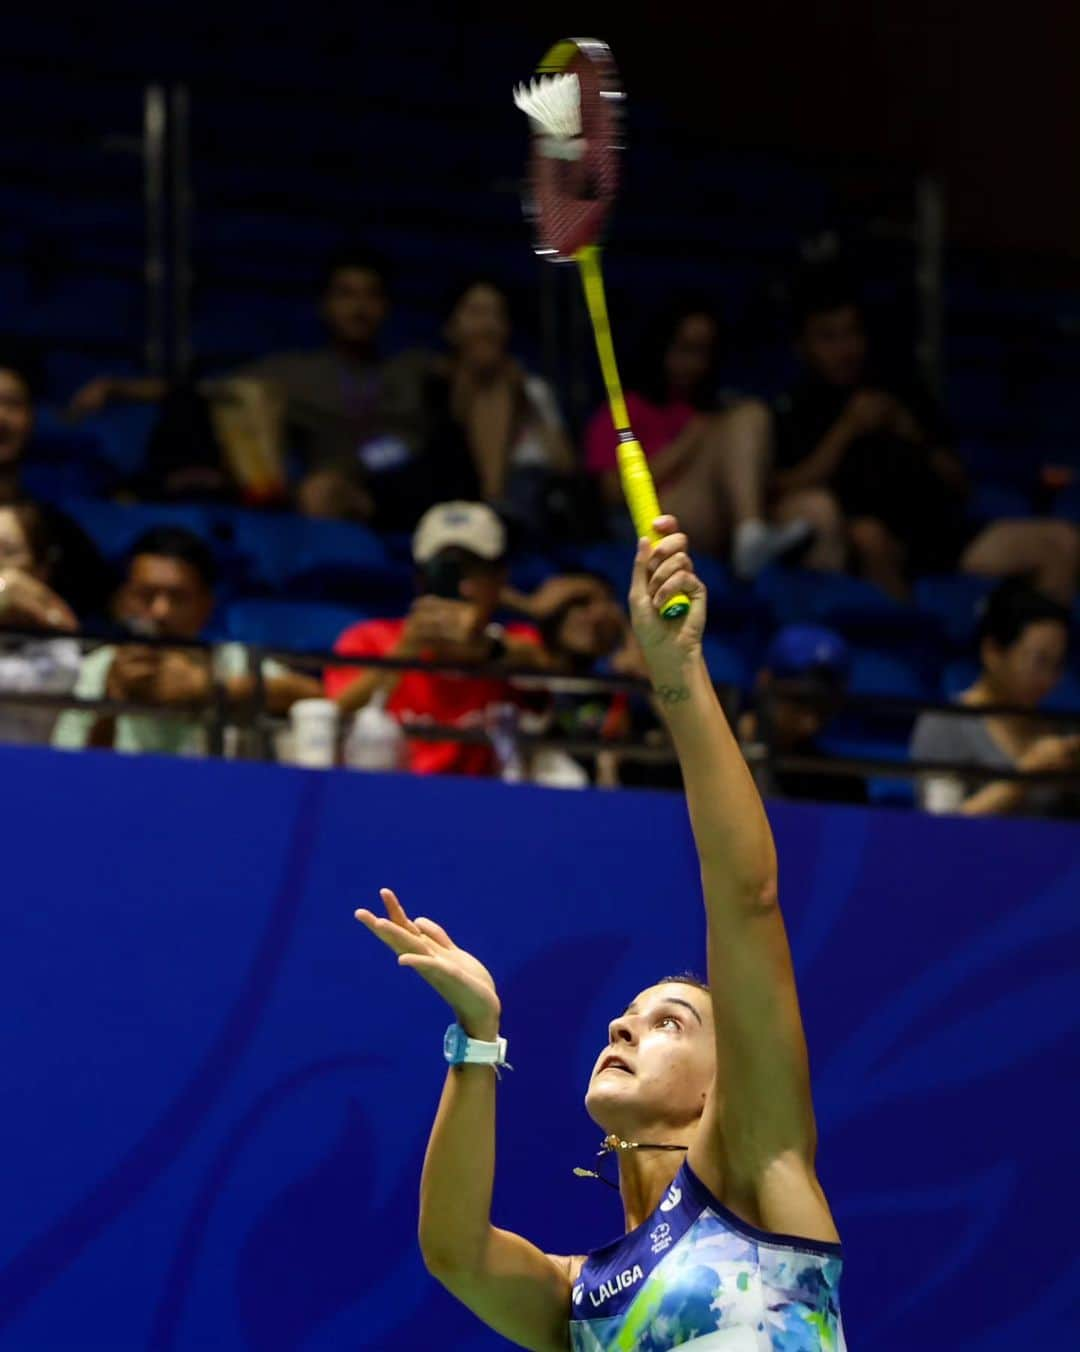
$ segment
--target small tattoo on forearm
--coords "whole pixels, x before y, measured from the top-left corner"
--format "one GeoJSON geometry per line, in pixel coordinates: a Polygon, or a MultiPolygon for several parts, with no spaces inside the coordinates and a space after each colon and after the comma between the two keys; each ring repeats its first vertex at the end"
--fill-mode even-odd
{"type": "Polygon", "coordinates": [[[685,701],[689,698],[689,689],[685,686],[672,686],[663,684],[656,687],[656,695],[663,704],[670,705],[685,701]]]}

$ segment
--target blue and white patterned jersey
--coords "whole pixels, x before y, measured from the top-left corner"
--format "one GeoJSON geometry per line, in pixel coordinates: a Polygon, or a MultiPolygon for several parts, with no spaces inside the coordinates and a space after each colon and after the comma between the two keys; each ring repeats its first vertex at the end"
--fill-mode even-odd
{"type": "Polygon", "coordinates": [[[664,1352],[691,1347],[696,1352],[845,1352],[838,1299],[842,1262],[840,1245],[763,1232],[736,1217],[713,1196],[685,1163],[653,1214],[634,1231],[588,1255],[572,1294],[570,1333],[573,1352],[664,1352]]]}

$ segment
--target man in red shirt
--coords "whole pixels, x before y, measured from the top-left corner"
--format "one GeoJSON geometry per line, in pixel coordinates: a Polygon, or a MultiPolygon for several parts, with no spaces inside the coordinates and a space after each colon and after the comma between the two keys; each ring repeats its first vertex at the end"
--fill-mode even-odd
{"type": "MultiPolygon", "coordinates": [[[[491,621],[506,579],[504,525],[488,506],[473,502],[447,502],[432,508],[421,518],[412,541],[420,594],[405,618],[364,621],[348,628],[335,643],[335,652],[346,657],[379,656],[449,662],[469,667],[500,661],[523,667],[542,667],[544,659],[538,633],[529,625],[498,626],[491,621]]],[[[417,723],[483,729],[490,709],[517,701],[512,687],[504,679],[420,670],[394,671],[361,667],[328,669],[325,678],[326,693],[338,703],[343,715],[351,715],[377,696],[404,727],[417,723]]],[[[489,744],[413,739],[408,740],[408,768],[418,773],[492,774],[496,764],[489,744]]]]}

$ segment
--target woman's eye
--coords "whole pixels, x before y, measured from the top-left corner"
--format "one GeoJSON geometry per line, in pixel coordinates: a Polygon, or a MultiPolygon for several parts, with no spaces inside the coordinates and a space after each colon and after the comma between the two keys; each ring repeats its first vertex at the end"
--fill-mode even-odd
{"type": "Polygon", "coordinates": [[[658,1026],[663,1026],[666,1024],[671,1024],[678,1028],[682,1027],[679,1021],[675,1016],[667,1015],[669,1016],[663,1016],[659,1021],[658,1026]]]}

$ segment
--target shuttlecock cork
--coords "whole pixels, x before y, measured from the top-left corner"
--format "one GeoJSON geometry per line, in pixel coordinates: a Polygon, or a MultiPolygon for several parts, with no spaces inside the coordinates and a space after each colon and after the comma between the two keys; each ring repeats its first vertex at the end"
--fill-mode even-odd
{"type": "Polygon", "coordinates": [[[542,134],[542,146],[545,153],[554,157],[568,159],[579,159],[582,149],[581,135],[582,129],[580,84],[577,76],[572,74],[535,77],[528,85],[520,84],[514,91],[514,104],[527,115],[535,130],[542,134]]]}

